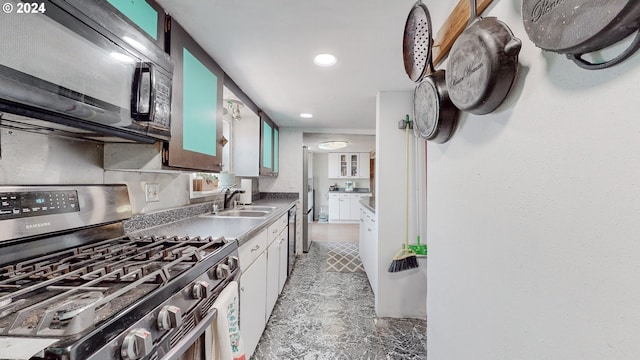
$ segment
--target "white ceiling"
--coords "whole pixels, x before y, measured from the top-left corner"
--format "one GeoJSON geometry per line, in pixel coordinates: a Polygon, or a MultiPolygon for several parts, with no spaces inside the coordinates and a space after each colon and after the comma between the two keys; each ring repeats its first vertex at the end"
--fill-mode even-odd
{"type": "MultiPolygon", "coordinates": [[[[251,99],[281,127],[298,127],[319,132],[350,133],[371,133],[375,128],[375,98],[378,91],[412,90],[414,86],[405,73],[402,58],[402,42],[405,20],[415,0],[188,0],[157,0],[174,19],[184,27],[251,99]],[[335,66],[327,68],[318,67],[311,62],[316,54],[326,52],[336,55],[338,61],[335,66]],[[313,119],[303,119],[298,116],[302,111],[314,114],[313,119]]],[[[426,6],[452,9],[456,2],[425,0],[426,6]]],[[[444,22],[434,18],[434,25],[444,22]]]]}

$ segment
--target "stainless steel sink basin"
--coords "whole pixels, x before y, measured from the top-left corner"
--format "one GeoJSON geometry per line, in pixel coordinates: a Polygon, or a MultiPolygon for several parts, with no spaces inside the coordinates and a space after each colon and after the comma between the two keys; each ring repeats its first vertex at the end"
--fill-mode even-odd
{"type": "Polygon", "coordinates": [[[276,209],[276,207],[272,206],[249,205],[248,205],[241,205],[235,210],[246,210],[263,211],[270,212],[276,209]]]}
{"type": "Polygon", "coordinates": [[[222,217],[236,217],[255,218],[266,217],[269,213],[269,211],[246,210],[229,210],[225,211],[222,211],[213,216],[222,217]]]}

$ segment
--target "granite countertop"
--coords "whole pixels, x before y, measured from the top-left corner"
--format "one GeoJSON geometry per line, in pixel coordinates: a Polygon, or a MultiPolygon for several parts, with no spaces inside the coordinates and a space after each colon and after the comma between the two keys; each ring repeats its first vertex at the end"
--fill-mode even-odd
{"type": "Polygon", "coordinates": [[[359,202],[372,212],[375,213],[375,197],[373,196],[369,196],[371,197],[362,198],[359,202]]]}
{"type": "Polygon", "coordinates": [[[202,214],[177,221],[133,232],[130,234],[136,236],[182,236],[219,237],[223,236],[227,239],[237,239],[239,247],[266,228],[282,215],[288,212],[288,210],[298,202],[298,199],[262,199],[254,201],[252,205],[271,206],[277,207],[265,217],[259,218],[216,217],[209,213],[202,214]]]}
{"type": "Polygon", "coordinates": [[[354,190],[352,191],[346,191],[345,188],[339,188],[336,190],[329,190],[329,193],[369,193],[372,192],[368,189],[370,188],[354,188],[354,190]]]}

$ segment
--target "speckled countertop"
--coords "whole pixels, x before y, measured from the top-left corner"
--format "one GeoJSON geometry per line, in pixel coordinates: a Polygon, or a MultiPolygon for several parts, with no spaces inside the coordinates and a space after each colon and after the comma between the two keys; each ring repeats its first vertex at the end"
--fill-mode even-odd
{"type": "Polygon", "coordinates": [[[363,205],[375,214],[375,197],[373,196],[369,196],[371,197],[367,197],[360,200],[360,203],[363,205]]]}
{"type": "Polygon", "coordinates": [[[217,217],[207,213],[189,217],[180,220],[138,230],[129,231],[129,234],[133,236],[189,236],[193,237],[197,236],[204,237],[210,236],[215,237],[223,236],[227,239],[237,239],[239,246],[240,246],[266,228],[282,215],[288,212],[288,210],[298,202],[298,199],[277,199],[270,198],[254,201],[252,205],[273,206],[277,208],[263,218],[247,218],[217,217]]]}

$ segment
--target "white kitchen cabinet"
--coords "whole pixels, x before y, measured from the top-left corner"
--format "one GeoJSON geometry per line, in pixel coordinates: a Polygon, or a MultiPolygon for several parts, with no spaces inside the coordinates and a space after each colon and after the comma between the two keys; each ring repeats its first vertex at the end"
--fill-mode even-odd
{"type": "Polygon", "coordinates": [[[288,233],[288,212],[283,215],[275,222],[268,227],[269,242],[267,253],[266,298],[266,306],[265,321],[269,318],[287,277],[287,266],[288,244],[286,241],[288,233]]]}
{"type": "Polygon", "coordinates": [[[279,282],[280,243],[277,239],[269,245],[267,252],[267,262],[266,285],[266,304],[265,321],[267,321],[274,307],[278,297],[279,291],[279,287],[278,280],[279,282]]]}
{"type": "Polygon", "coordinates": [[[265,298],[267,284],[266,280],[267,268],[267,254],[263,251],[261,255],[242,274],[240,285],[240,327],[242,334],[247,358],[251,357],[258,343],[266,324],[266,296],[265,298]]]}
{"type": "Polygon", "coordinates": [[[279,265],[280,263],[279,271],[278,290],[278,294],[281,293],[286,282],[288,275],[287,273],[288,269],[287,257],[288,255],[288,246],[287,231],[283,231],[280,237],[279,242],[280,240],[279,249],[279,265]]]}
{"type": "Polygon", "coordinates": [[[369,153],[328,153],[328,179],[369,179],[369,153]]]}
{"type": "Polygon", "coordinates": [[[338,153],[328,153],[328,178],[331,179],[340,178],[340,154],[338,153]]]}
{"type": "Polygon", "coordinates": [[[351,220],[350,217],[351,211],[350,213],[351,203],[351,194],[344,193],[340,193],[342,194],[339,194],[339,219],[343,221],[347,220],[345,221],[351,220]]]}
{"type": "Polygon", "coordinates": [[[360,200],[364,197],[370,196],[370,193],[346,193],[343,192],[339,193],[329,193],[329,222],[358,222],[360,218],[359,208],[360,210],[360,200]]]}
{"type": "Polygon", "coordinates": [[[335,221],[339,221],[340,219],[340,207],[339,194],[337,193],[330,193],[329,195],[328,204],[329,210],[328,217],[330,222],[335,221]]]}
{"type": "Polygon", "coordinates": [[[378,270],[378,250],[377,227],[374,213],[362,204],[360,204],[360,227],[359,252],[362,263],[374,293],[377,294],[378,270]]]}

